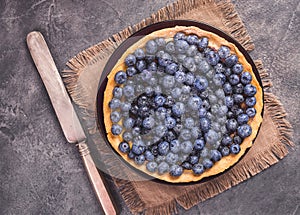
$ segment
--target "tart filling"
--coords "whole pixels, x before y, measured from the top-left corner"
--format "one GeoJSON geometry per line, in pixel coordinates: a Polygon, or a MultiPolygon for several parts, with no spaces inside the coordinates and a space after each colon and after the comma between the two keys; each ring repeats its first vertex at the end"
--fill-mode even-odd
{"type": "Polygon", "coordinates": [[[108,76],[108,81],[104,95],[103,109],[104,113],[104,120],[108,139],[113,148],[131,165],[152,176],[170,182],[185,182],[196,181],[222,172],[237,162],[239,159],[252,144],[262,120],[261,113],[263,105],[262,96],[262,90],[257,81],[250,65],[239,50],[231,43],[215,34],[193,27],[178,26],[153,32],[139,40],[124,53],[108,76]]]}

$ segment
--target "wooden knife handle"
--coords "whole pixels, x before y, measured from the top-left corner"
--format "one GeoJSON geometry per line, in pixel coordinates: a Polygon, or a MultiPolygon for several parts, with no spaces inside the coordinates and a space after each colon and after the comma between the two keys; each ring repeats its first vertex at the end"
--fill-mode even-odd
{"type": "Polygon", "coordinates": [[[88,173],[89,178],[92,184],[97,197],[100,202],[105,213],[105,214],[110,215],[115,215],[116,213],[114,206],[105,187],[92,158],[89,151],[87,144],[85,142],[77,143],[80,154],[82,157],[86,170],[88,173]]]}

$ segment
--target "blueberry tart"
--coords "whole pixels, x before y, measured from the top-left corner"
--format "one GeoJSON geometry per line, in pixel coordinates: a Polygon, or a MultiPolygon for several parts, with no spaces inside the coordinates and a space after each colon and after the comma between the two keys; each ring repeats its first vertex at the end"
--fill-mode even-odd
{"type": "Polygon", "coordinates": [[[108,140],[111,145],[122,157],[125,161],[140,170],[156,178],[173,183],[198,181],[203,178],[219,174],[235,164],[252,144],[262,121],[261,115],[263,104],[262,89],[253,72],[252,68],[243,55],[234,44],[215,34],[196,27],[177,26],[156,31],[142,38],[127,49],[109,74],[103,101],[104,122],[108,140]]]}

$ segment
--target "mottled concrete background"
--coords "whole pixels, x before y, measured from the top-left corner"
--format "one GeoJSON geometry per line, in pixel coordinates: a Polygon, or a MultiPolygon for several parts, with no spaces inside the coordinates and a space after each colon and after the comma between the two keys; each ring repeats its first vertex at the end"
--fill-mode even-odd
{"type": "MultiPolygon", "coordinates": [[[[44,34],[59,69],[63,69],[67,60],[82,50],[102,40],[126,27],[139,21],[172,1],[136,0],[114,0],[110,1],[74,0],[55,1],[47,0],[34,1],[0,0],[0,142],[0,214],[97,214],[102,213],[94,196],[76,148],[66,142],[55,115],[42,82],[33,64],[25,43],[26,34],[33,30],[39,30],[44,34]]],[[[261,57],[266,68],[270,71],[274,85],[273,92],[279,97],[288,113],[288,117],[295,130],[294,140],[298,147],[279,163],[247,181],[209,200],[194,207],[188,211],[180,210],[180,214],[300,214],[300,179],[299,162],[300,152],[299,148],[300,132],[300,39],[300,7],[299,0],[247,0],[234,2],[236,7],[256,45],[256,51],[251,55],[256,59],[261,57]]],[[[116,191],[113,193],[122,210],[121,214],[130,214],[116,191]]]]}

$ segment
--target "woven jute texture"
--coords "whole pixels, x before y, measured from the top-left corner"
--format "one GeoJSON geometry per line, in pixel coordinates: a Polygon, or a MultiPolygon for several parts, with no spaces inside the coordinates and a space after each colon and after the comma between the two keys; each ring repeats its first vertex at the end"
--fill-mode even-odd
{"type": "Polygon", "coordinates": [[[271,83],[268,72],[264,70],[261,60],[254,61],[260,74],[264,89],[264,107],[263,122],[254,144],[242,159],[235,165],[224,173],[203,182],[190,184],[175,185],[154,180],[146,180],[122,162],[116,157],[112,156],[113,152],[107,145],[97,125],[96,108],[96,101],[99,79],[106,63],[113,52],[125,39],[140,29],[148,25],[165,20],[184,19],[204,22],[221,29],[233,37],[248,51],[254,50],[254,45],[234,7],[230,1],[205,0],[180,0],[161,9],[150,17],[145,19],[133,26],[127,28],[105,40],[81,52],[66,64],[70,68],[63,71],[63,76],[66,87],[77,107],[78,114],[89,135],[89,146],[96,163],[104,165],[111,176],[128,207],[134,213],[144,212],[146,214],[171,214],[177,212],[177,204],[184,208],[188,209],[202,201],[212,197],[249,178],[276,163],[288,154],[288,146],[293,146],[291,139],[292,127],[285,118],[286,114],[280,102],[270,91],[271,83]]]}

